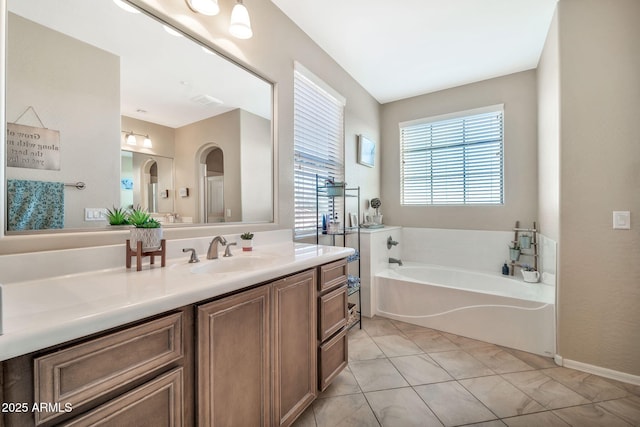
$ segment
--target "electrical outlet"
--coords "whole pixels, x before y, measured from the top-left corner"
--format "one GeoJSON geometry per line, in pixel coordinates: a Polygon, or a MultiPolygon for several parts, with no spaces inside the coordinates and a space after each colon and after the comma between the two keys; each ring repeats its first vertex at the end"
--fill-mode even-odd
{"type": "Polygon", "coordinates": [[[86,208],[84,209],[85,217],[85,221],[105,221],[106,219],[106,209],[104,208],[86,208]]]}
{"type": "Polygon", "coordinates": [[[630,229],[630,211],[613,211],[613,229],[630,229]]]}

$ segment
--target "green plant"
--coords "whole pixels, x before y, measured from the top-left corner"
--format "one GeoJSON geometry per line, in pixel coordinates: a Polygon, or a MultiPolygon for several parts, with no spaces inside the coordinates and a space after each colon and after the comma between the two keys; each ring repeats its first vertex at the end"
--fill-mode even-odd
{"type": "Polygon", "coordinates": [[[509,246],[509,249],[516,250],[520,250],[520,246],[519,242],[514,241],[513,240],[509,246]]]}
{"type": "Polygon", "coordinates": [[[255,234],[248,232],[246,232],[242,234],[241,233],[240,238],[243,240],[249,240],[253,239],[254,235],[255,234]]]}
{"type": "Polygon", "coordinates": [[[157,220],[153,219],[147,211],[139,206],[135,206],[130,212],[127,219],[129,224],[133,225],[137,228],[160,228],[161,224],[157,220]]]}
{"type": "Polygon", "coordinates": [[[106,217],[110,225],[129,225],[128,218],[128,213],[126,209],[118,207],[113,206],[112,210],[107,208],[107,213],[106,217]]]}

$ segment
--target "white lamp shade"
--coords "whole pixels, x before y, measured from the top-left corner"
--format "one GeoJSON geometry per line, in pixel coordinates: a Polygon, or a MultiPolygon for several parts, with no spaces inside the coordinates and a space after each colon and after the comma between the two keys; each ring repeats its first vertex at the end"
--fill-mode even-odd
{"type": "Polygon", "coordinates": [[[129,145],[137,145],[137,141],[135,136],[131,133],[126,135],[126,143],[129,145]]]}
{"type": "Polygon", "coordinates": [[[145,138],[143,142],[143,147],[150,148],[152,148],[152,142],[149,136],[145,136],[145,138]]]}
{"type": "Polygon", "coordinates": [[[252,32],[249,14],[248,11],[244,5],[238,2],[234,7],[231,14],[231,21],[229,29],[230,32],[234,37],[242,39],[247,39],[251,38],[253,34],[252,32]]]}
{"type": "Polygon", "coordinates": [[[187,0],[189,7],[193,10],[199,13],[209,16],[213,16],[218,14],[220,10],[217,0],[187,0]]]}

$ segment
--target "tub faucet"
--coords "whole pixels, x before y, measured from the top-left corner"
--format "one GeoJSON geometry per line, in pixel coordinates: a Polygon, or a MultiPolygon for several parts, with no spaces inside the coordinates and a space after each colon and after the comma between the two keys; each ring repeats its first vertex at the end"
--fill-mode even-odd
{"type": "Polygon", "coordinates": [[[219,243],[223,245],[223,246],[227,244],[227,242],[225,238],[221,236],[217,236],[213,238],[213,239],[210,243],[207,253],[207,259],[218,259],[218,245],[219,243]]]}
{"type": "Polygon", "coordinates": [[[389,264],[396,263],[400,266],[404,265],[403,264],[401,260],[395,258],[389,257],[388,262],[389,264]]]}
{"type": "Polygon", "coordinates": [[[393,240],[392,236],[389,236],[387,240],[387,249],[391,249],[393,245],[394,246],[398,245],[399,242],[394,240],[393,240]]]}

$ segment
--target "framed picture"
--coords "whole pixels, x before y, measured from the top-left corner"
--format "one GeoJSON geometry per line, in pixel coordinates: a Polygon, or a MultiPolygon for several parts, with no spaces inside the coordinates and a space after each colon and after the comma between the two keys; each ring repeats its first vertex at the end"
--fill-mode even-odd
{"type": "Polygon", "coordinates": [[[353,227],[358,227],[358,221],[357,214],[353,213],[349,213],[350,222],[350,226],[353,227]]]}
{"type": "Polygon", "coordinates": [[[368,167],[374,167],[375,155],[376,144],[374,142],[363,135],[358,135],[358,163],[368,167]]]}

